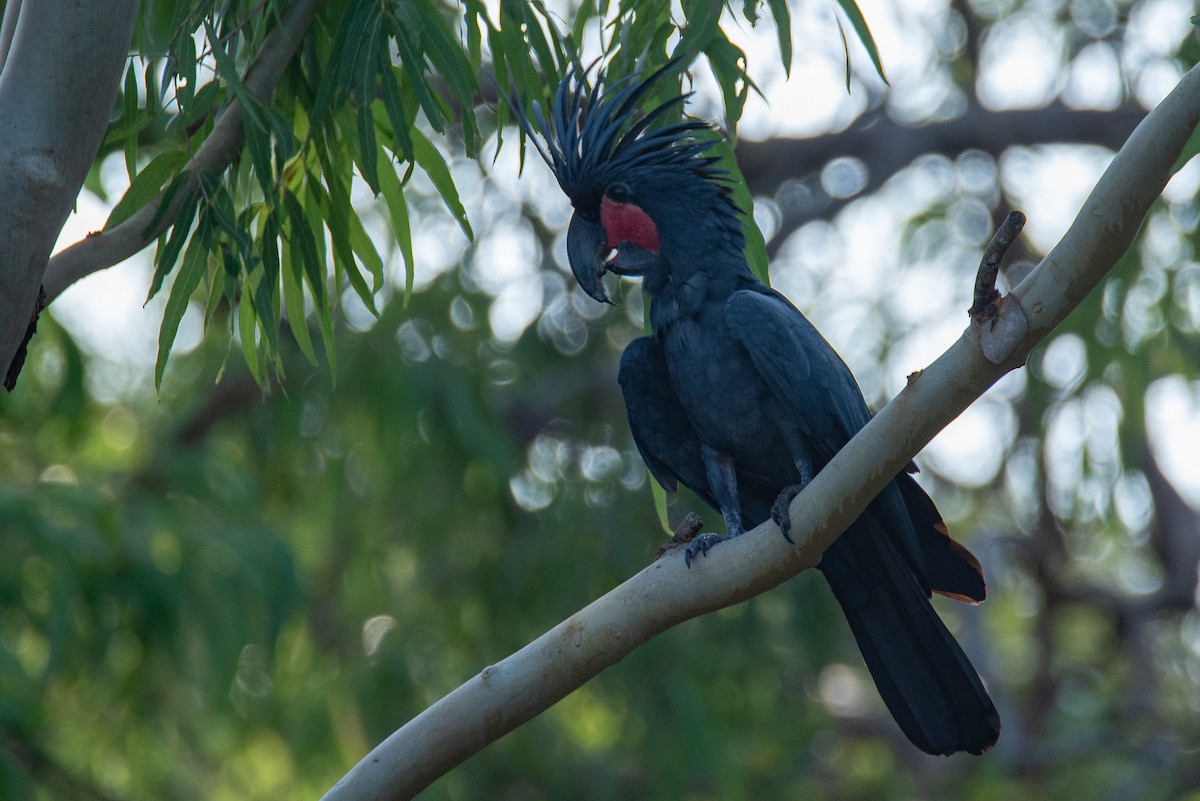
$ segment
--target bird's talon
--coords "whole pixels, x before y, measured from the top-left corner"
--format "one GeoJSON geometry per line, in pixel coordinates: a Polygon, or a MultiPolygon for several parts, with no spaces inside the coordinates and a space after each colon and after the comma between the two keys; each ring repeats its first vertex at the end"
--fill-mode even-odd
{"type": "Polygon", "coordinates": [[[689,543],[684,553],[685,565],[690,569],[691,564],[697,553],[706,558],[709,549],[718,543],[731,538],[727,535],[721,535],[713,533],[705,533],[697,536],[689,543]]]}
{"type": "Polygon", "coordinates": [[[790,534],[790,502],[804,489],[802,485],[796,484],[784,488],[772,506],[771,511],[771,517],[779,527],[785,539],[791,544],[796,544],[790,534]]]}

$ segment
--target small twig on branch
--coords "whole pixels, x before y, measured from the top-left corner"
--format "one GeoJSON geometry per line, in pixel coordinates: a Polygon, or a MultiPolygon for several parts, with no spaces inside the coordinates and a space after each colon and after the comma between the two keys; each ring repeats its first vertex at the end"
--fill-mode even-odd
{"type": "Polygon", "coordinates": [[[689,572],[679,557],[658,560],[513,655],[487,667],[403,726],[366,756],[328,792],[325,799],[408,799],[466,758],[543,711],[655,635],[683,621],[757,595],[808,568],[925,444],[1002,376],[1024,362],[1031,350],[1091,292],[1130,246],[1143,219],[1169,179],[1172,164],[1200,120],[1200,69],[1199,65],[1184,76],[1174,91],[1144,120],[1112,162],[1063,239],[1001,303],[1001,314],[1024,321],[989,354],[981,325],[972,324],[951,348],[905,387],[821,471],[793,501],[789,509],[796,546],[788,546],[770,521],[723,545],[720,560],[698,560],[689,572]]]}
{"type": "Polygon", "coordinates": [[[690,543],[701,531],[703,524],[699,515],[694,512],[689,512],[684,519],[676,528],[672,537],[658,549],[654,558],[659,559],[676,548],[690,543]]]}
{"type": "Polygon", "coordinates": [[[999,268],[1007,252],[1020,234],[1026,222],[1026,217],[1020,210],[1013,210],[997,231],[986,249],[977,273],[974,292],[974,302],[968,313],[973,320],[980,321],[987,319],[994,315],[995,309],[988,310],[1000,296],[996,284],[999,268]]]}

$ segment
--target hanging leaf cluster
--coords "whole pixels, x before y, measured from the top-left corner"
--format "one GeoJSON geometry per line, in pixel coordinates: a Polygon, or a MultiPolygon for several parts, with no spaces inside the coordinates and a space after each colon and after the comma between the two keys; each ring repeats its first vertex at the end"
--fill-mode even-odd
{"type": "MultiPolygon", "coordinates": [[[[158,244],[149,296],[168,291],[159,344],[155,383],[159,386],[183,316],[193,302],[203,303],[205,326],[226,325],[255,378],[264,388],[282,369],[280,332],[286,329],[305,358],[317,364],[317,339],[332,374],[336,374],[333,343],[339,299],[347,286],[375,316],[387,259],[350,200],[357,180],[380,200],[405,271],[404,302],[409,302],[414,273],[412,217],[405,190],[417,169],[425,175],[467,237],[474,236],[445,155],[457,151],[476,158],[483,137],[478,112],[493,105],[499,132],[512,118],[507,104],[493,100],[497,87],[527,102],[544,98],[568,64],[579,59],[589,30],[596,30],[609,75],[616,77],[681,56],[686,65],[703,55],[722,90],[727,128],[733,134],[753,84],[747,74],[747,56],[721,29],[722,17],[737,15],[725,2],[685,0],[679,8],[649,0],[585,3],[568,22],[546,8],[542,0],[502,0],[494,17],[482,0],[360,0],[325,4],[270,98],[257,97],[246,84],[265,41],[289,9],[283,0],[179,4],[158,0],[145,8],[135,42],[141,54],[129,60],[118,117],[110,129],[105,146],[123,152],[131,184],[106,223],[110,230],[150,203],[159,203],[154,229],[167,209],[178,209],[158,244]],[[192,176],[187,166],[213,135],[216,123],[232,103],[241,109],[243,140],[229,170],[192,176]]],[[[790,18],[784,0],[768,0],[785,68],[791,63],[790,18]]],[[[767,272],[761,237],[750,238],[751,262],[762,276],[767,272]]],[[[757,25],[762,3],[746,0],[740,16],[757,25]]],[[[865,24],[854,29],[874,53],[865,24]]],[[[724,166],[737,173],[730,150],[724,166]]],[[[743,191],[738,200],[749,209],[750,197],[743,191]]]]}

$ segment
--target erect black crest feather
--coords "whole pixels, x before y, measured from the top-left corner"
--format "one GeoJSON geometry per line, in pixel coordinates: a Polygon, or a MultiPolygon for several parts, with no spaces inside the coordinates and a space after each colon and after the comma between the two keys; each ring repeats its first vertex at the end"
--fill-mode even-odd
{"type": "Polygon", "coordinates": [[[682,116],[682,106],[691,93],[675,96],[643,114],[638,106],[658,80],[678,67],[680,59],[673,59],[650,75],[632,74],[607,85],[604,70],[597,71],[595,85],[589,84],[588,71],[577,63],[569,67],[555,93],[553,108],[548,118],[537,101],[532,104],[537,131],[523,114],[517,115],[523,129],[554,173],[562,189],[575,204],[599,195],[608,184],[639,169],[667,165],[682,165],[707,179],[721,180],[726,173],[713,166],[715,160],[703,154],[716,140],[696,137],[694,132],[712,129],[705,121],[684,119],[656,128],[651,127],[672,113],[682,116]]]}

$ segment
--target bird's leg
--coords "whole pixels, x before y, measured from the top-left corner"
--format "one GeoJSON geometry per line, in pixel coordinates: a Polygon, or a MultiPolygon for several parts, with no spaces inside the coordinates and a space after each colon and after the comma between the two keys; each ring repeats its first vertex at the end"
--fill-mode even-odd
{"type": "Polygon", "coordinates": [[[807,447],[799,437],[793,435],[786,438],[800,477],[799,483],[785,487],[772,505],[771,512],[771,517],[780,528],[785,539],[790,543],[795,544],[790,534],[790,503],[813,478],[813,470],[807,447]]]}
{"type": "Polygon", "coordinates": [[[740,535],[744,532],[741,516],[740,503],[738,498],[734,460],[730,456],[720,453],[706,444],[702,444],[701,451],[710,490],[720,509],[728,530],[728,534],[722,535],[711,533],[700,534],[693,539],[685,551],[685,564],[690,568],[691,561],[698,554],[706,557],[709,549],[716,544],[740,535]]]}

